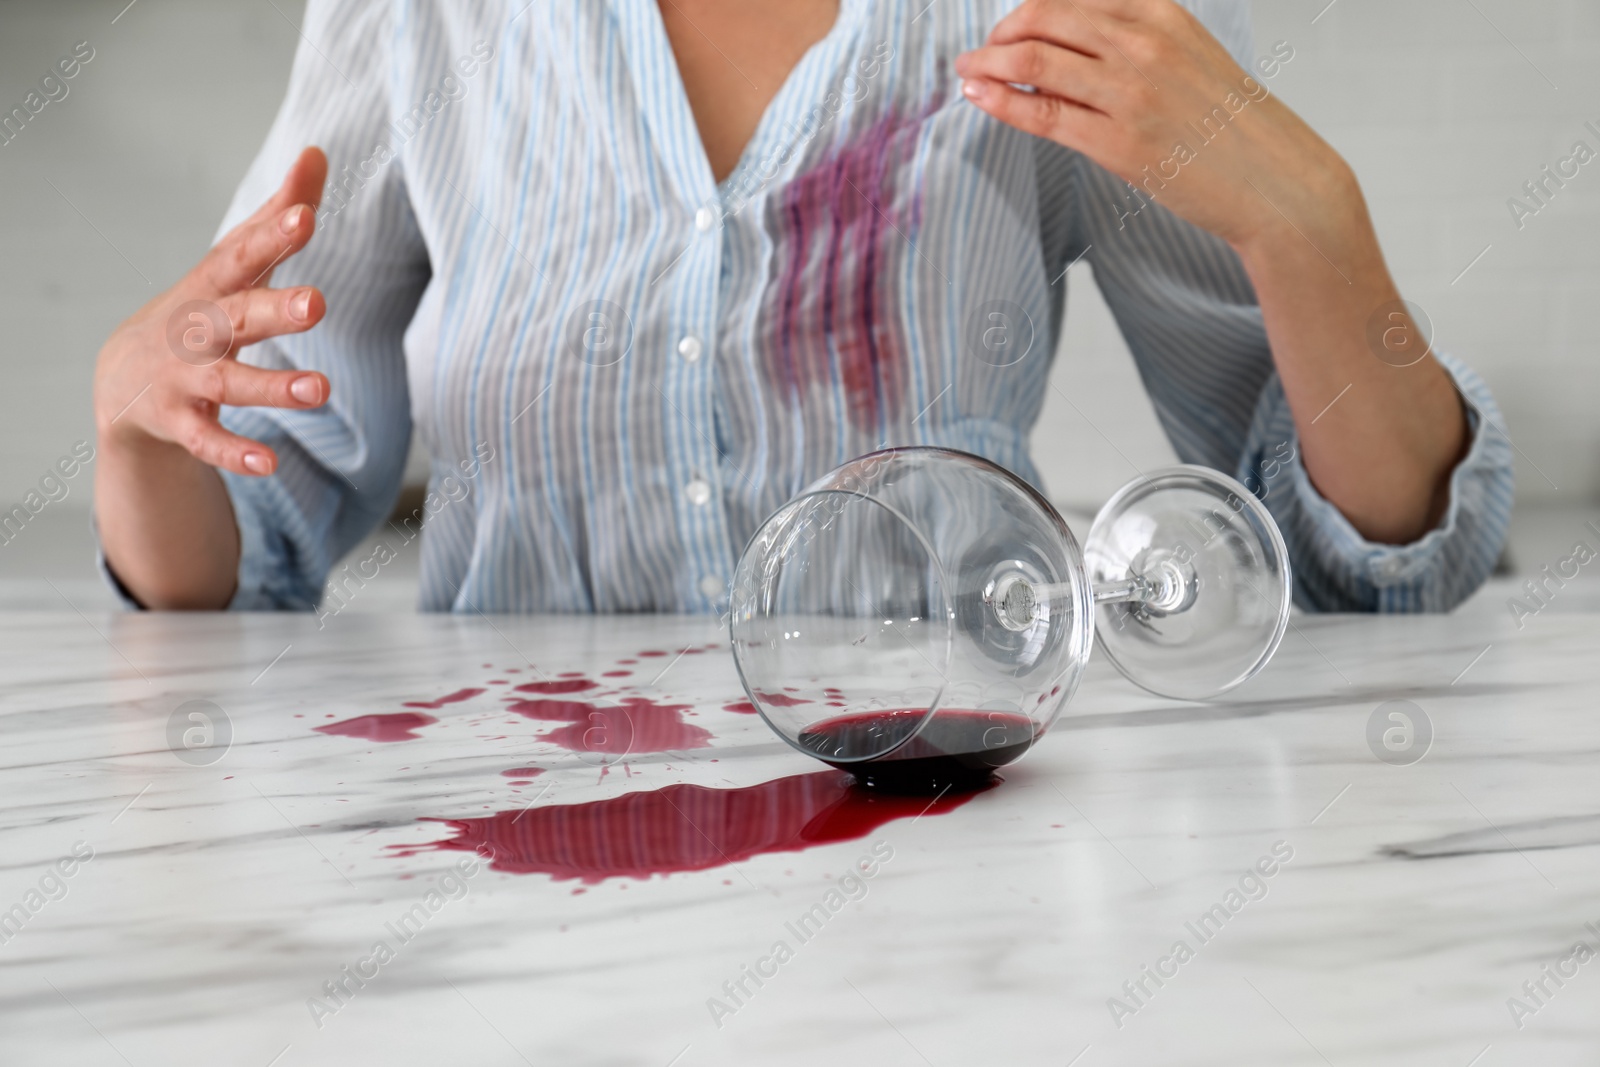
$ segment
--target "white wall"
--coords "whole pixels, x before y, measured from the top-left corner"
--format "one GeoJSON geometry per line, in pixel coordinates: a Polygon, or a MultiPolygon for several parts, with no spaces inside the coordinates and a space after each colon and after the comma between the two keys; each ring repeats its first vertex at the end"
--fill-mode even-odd
{"type": "MultiPolygon", "coordinates": [[[[1523,458],[1519,499],[1587,502],[1600,494],[1600,420],[1590,417],[1600,393],[1600,163],[1587,168],[1519,233],[1505,201],[1581,135],[1584,118],[1600,121],[1600,7],[1594,0],[1406,0],[1402,3],[1338,0],[1316,20],[1326,0],[1259,0],[1256,10],[1258,45],[1288,39],[1297,54],[1271,87],[1316,125],[1360,172],[1395,272],[1408,296],[1430,311],[1441,344],[1471,361],[1496,388],[1523,458]],[[1450,283],[1486,244],[1493,248],[1460,282],[1450,283]]],[[[88,392],[95,353],[114,325],[201,255],[280,98],[303,4],[292,0],[141,0],[112,24],[122,3],[99,0],[6,0],[0,7],[0,110],[9,110],[79,39],[91,42],[97,56],[16,141],[0,149],[0,501],[16,501],[75,440],[91,436],[88,392]]],[[[1036,441],[1052,496],[1090,508],[1134,472],[1170,458],[1121,344],[1082,267],[1075,269],[1066,342],[1036,441]]]]}
{"type": "MultiPolygon", "coordinates": [[[[0,502],[9,508],[76,439],[94,439],[89,395],[98,346],[119,322],[172,282],[203,254],[237,183],[277,109],[298,32],[266,1],[142,0],[112,25],[124,1],[12,0],[0,5],[0,112],[10,112],[78,41],[89,41],[96,55],[72,81],[65,99],[48,104],[14,141],[0,148],[0,502]]],[[[285,13],[298,20],[302,3],[276,0],[285,13]]],[[[87,503],[87,478],[67,501],[87,503]]]]}

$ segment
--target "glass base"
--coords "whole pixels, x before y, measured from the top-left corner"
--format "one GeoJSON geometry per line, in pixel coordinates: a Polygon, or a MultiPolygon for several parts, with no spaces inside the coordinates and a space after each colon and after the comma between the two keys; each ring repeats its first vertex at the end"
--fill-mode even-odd
{"type": "Polygon", "coordinates": [[[1085,560],[1093,587],[1135,584],[1143,593],[1137,600],[1099,602],[1096,609],[1096,641],[1128,680],[1157,695],[1199,701],[1223,695],[1257,673],[1272,656],[1287,629],[1292,583],[1287,550],[1277,526],[1261,502],[1236,481],[1216,471],[1195,465],[1158,470],[1125,486],[1100,511],[1085,542],[1085,560]]]}

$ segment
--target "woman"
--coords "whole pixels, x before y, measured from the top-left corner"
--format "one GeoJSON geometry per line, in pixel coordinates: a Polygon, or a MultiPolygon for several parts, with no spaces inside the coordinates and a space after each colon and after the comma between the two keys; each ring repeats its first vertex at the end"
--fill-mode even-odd
{"type": "Polygon", "coordinates": [[[474,3],[311,0],[286,102],[213,250],[190,275],[119,328],[102,352],[96,378],[98,523],[108,564],[134,602],[161,608],[314,608],[331,566],[391,511],[414,425],[432,458],[434,496],[422,549],[422,608],[490,611],[718,611],[741,544],[765,515],[834,464],[886,444],[936,444],[979,453],[1037,482],[1026,441],[1043,401],[1069,264],[1090,261],[1180,458],[1229,471],[1264,496],[1290,542],[1300,604],[1322,610],[1447,610],[1489,574],[1504,535],[1513,490],[1509,448],[1483,382],[1419,336],[1387,272],[1356,181],[1344,162],[1262,84],[1293,48],[1251,59],[1246,5],[1220,0],[959,0],[547,0],[474,3]]]}

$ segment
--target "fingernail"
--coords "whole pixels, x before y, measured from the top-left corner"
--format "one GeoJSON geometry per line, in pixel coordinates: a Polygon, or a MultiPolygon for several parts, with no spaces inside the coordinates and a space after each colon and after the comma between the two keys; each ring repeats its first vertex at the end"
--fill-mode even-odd
{"type": "Polygon", "coordinates": [[[270,463],[264,454],[256,452],[247,452],[243,458],[243,464],[250,472],[258,474],[267,474],[270,469],[270,463]]]}
{"type": "Polygon", "coordinates": [[[292,235],[300,226],[305,208],[298,204],[285,212],[280,221],[280,228],[283,234],[292,235]]]}
{"type": "Polygon", "coordinates": [[[306,375],[295,379],[290,385],[289,390],[292,396],[297,400],[303,403],[315,403],[321,399],[321,384],[314,375],[306,375]]]}
{"type": "Polygon", "coordinates": [[[309,309],[312,293],[311,289],[304,289],[291,298],[289,308],[291,316],[297,320],[304,321],[309,318],[309,309]]]}
{"type": "Polygon", "coordinates": [[[975,81],[964,81],[962,87],[963,94],[968,98],[974,100],[979,100],[983,98],[986,92],[986,87],[983,83],[975,81]]]}

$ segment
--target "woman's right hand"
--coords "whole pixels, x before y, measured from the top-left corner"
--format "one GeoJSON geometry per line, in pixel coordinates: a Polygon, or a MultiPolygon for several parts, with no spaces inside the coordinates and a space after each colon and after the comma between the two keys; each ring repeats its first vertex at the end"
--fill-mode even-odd
{"type": "Polygon", "coordinates": [[[312,286],[278,290],[266,287],[276,266],[303,248],[314,234],[316,210],[327,174],[327,159],[319,148],[307,148],[290,169],[282,186],[256,213],[229,233],[176,285],[147,304],[117,328],[99,353],[94,380],[94,411],[102,450],[171,452],[179,448],[208,465],[244,475],[271,475],[278,461],[271,448],[227,431],[217,421],[221,406],[265,406],[294,409],[318,408],[328,400],[329,383],[321,373],[258,368],[236,361],[237,349],[275,336],[302,332],[316,325],[326,312],[322,294],[312,286]]]}

